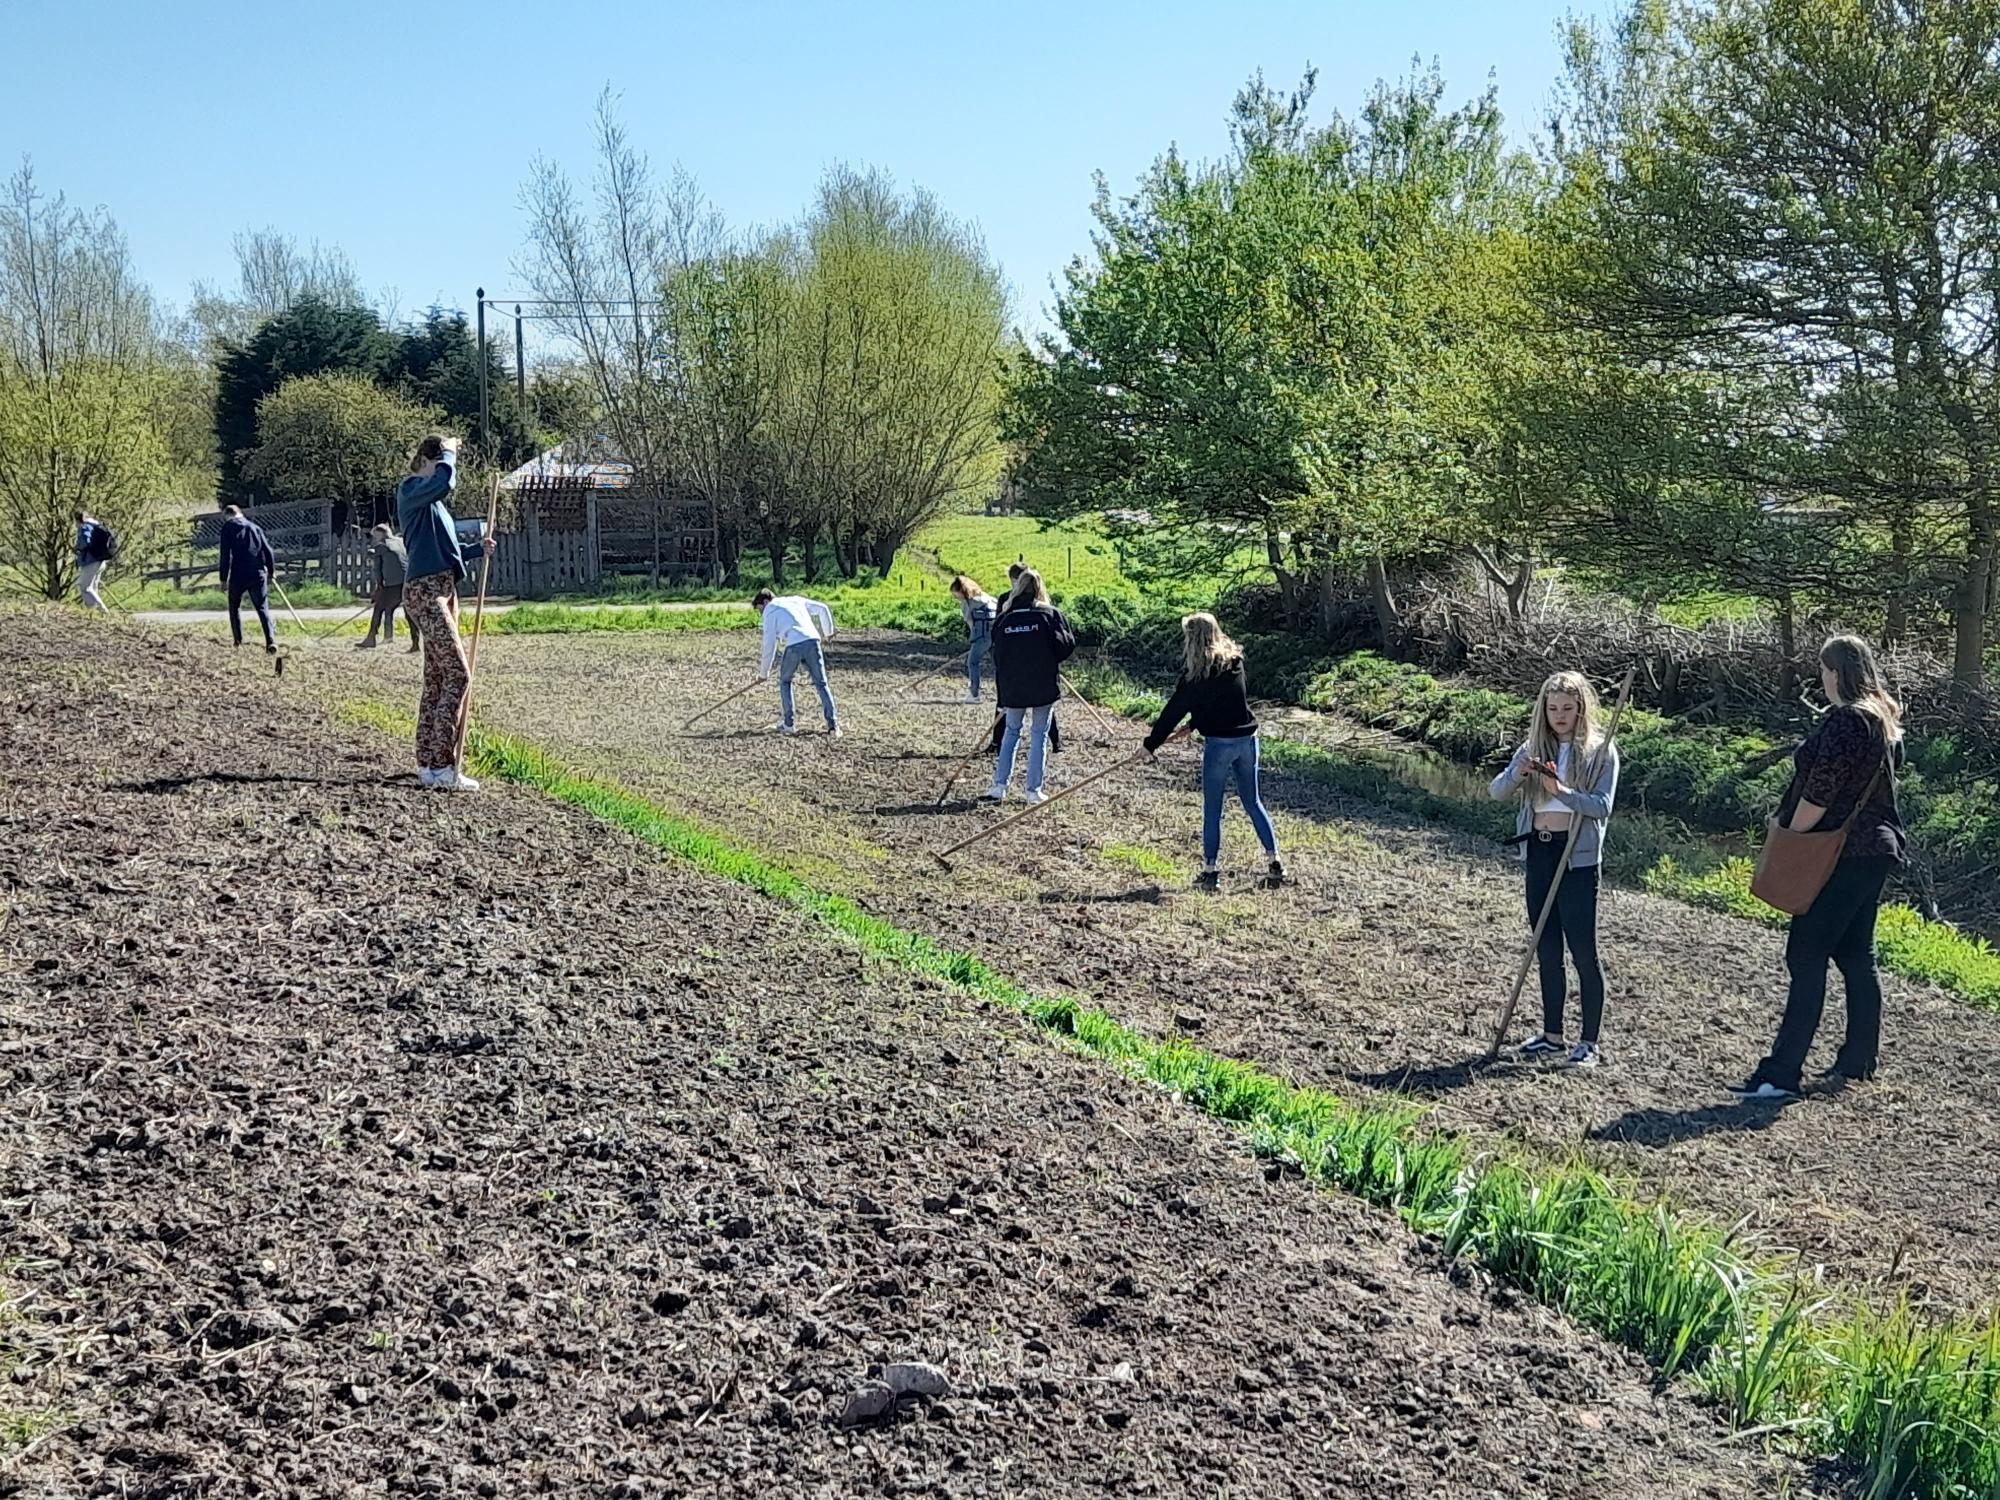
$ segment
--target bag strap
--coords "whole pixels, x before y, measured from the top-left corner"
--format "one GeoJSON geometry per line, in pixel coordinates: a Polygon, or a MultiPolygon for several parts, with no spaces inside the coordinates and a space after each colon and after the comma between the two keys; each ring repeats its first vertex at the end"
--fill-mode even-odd
{"type": "Polygon", "coordinates": [[[1870,781],[1851,809],[1841,828],[1843,835],[1849,831],[1872,796],[1883,775],[1884,769],[1889,769],[1893,786],[1892,755],[1893,751],[1885,724],[1882,728],[1884,747],[1882,758],[1878,762],[1870,781]]]}

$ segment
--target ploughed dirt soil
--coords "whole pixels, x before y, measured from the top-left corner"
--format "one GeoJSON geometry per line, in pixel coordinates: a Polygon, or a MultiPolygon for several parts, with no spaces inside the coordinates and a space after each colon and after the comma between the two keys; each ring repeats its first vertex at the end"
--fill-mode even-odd
{"type": "MultiPolygon", "coordinates": [[[[1222,1127],[957,995],[864,961],[791,910],[666,860],[581,815],[514,788],[463,799],[417,792],[397,743],[329,720],[203,638],[160,639],[57,611],[0,613],[0,1365],[0,1493],[41,1497],[974,1495],[1703,1496],[1833,1493],[1816,1475],[1780,1473],[1681,1395],[1656,1393],[1642,1363],[1441,1259],[1384,1214],[1267,1174],[1222,1127]],[[850,1397],[893,1361],[935,1364],[951,1393],[844,1427],[850,1397]]],[[[668,745],[708,763],[707,812],[767,776],[773,821],[846,819],[860,838],[908,825],[869,808],[896,764],[929,780],[932,756],[861,735],[840,750],[730,738],[668,745]]],[[[1032,967],[1051,923],[1016,845],[995,875],[904,879],[943,924],[1021,918],[1013,957],[1032,967]]],[[[1071,964],[1082,978],[1146,935],[1118,903],[1071,964]]],[[[489,658],[519,705],[541,652],[511,640],[489,658]]],[[[640,725],[579,698],[572,726],[640,725]]],[[[617,668],[658,673],[668,656],[626,652],[617,668]]],[[[1220,1003],[1207,1005],[1216,1031],[1247,1039],[1220,1003]]],[[[328,654],[285,682],[348,670],[328,654]]]]}
{"type": "MultiPolygon", "coordinates": [[[[681,721],[753,672],[754,643],[740,635],[490,637],[480,697],[486,717],[777,855],[825,886],[856,894],[870,910],[974,951],[1035,988],[1083,991],[1129,1023],[1195,1034],[1205,1045],[1341,1091],[1408,1089],[1448,1124],[1560,1154],[1579,1151],[1800,1250],[1845,1282],[1889,1282],[1921,1301],[1980,1308],[2000,1291],[2000,1016],[1890,974],[1880,1080],[1783,1109],[1736,1104],[1724,1091],[1763,1055],[1784,1004],[1783,933],[1625,889],[1606,892],[1600,926],[1609,979],[1604,1067],[1592,1073],[1516,1063],[1476,1069],[1527,935],[1519,868],[1493,845],[1392,814],[1299,778],[1267,772],[1264,787],[1297,883],[1283,890],[1258,889],[1261,859],[1246,819],[1231,806],[1220,895],[1188,888],[1199,855],[1198,747],[1185,744],[1107,778],[940,868],[926,854],[998,820],[1002,812],[970,799],[990,779],[990,758],[977,757],[941,811],[933,805],[948,770],[978,735],[991,709],[964,705],[958,675],[910,685],[948,650],[907,636],[841,636],[828,652],[847,737],[771,735],[776,691],[767,687],[683,734],[681,721]]],[[[1119,721],[1116,747],[1074,702],[1060,712],[1071,745],[1054,760],[1053,790],[1128,753],[1142,729],[1119,721]]],[[[327,692],[407,698],[410,674],[399,661],[355,653],[365,668],[330,658],[319,674],[327,692]]],[[[1812,1066],[1828,1066],[1843,1029],[1838,975],[1812,1066]]],[[[1533,977],[1509,1045],[1540,1023],[1533,977]]],[[[817,729],[818,711],[802,679],[801,725],[817,729]]]]}

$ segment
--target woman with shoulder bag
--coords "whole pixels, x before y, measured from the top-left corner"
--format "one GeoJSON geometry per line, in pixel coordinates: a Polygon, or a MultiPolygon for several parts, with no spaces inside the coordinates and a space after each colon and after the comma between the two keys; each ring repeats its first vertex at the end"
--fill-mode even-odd
{"type": "Polygon", "coordinates": [[[1804,1064],[1823,1013],[1829,961],[1840,969],[1846,993],[1847,1033],[1828,1076],[1843,1081],[1867,1080],[1876,1073],[1882,1002],[1874,948],[1876,918],[1886,880],[1906,858],[1907,838],[1896,801],[1895,774],[1903,759],[1900,708],[1888,692],[1871,648],[1859,636],[1843,635],[1828,639],[1820,654],[1823,687],[1831,707],[1794,755],[1794,775],[1771,829],[1752,892],[1793,913],[1785,952],[1790,981],[1787,1006],[1771,1052],[1733,1093],[1744,1100],[1787,1101],[1799,1098],[1804,1064]],[[1830,872],[1814,892],[1826,855],[1837,849],[1830,872]]]}

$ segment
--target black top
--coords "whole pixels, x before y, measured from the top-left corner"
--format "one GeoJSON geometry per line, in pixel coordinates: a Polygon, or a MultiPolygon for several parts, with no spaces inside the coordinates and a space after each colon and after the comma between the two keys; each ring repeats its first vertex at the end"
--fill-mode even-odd
{"type": "Polygon", "coordinates": [[[1794,775],[1778,811],[1780,824],[1787,824],[1801,799],[1826,809],[1818,827],[1831,830],[1843,824],[1865,792],[1868,796],[1849,832],[1840,858],[1890,858],[1901,864],[1906,855],[1907,837],[1897,802],[1893,770],[1904,762],[1901,740],[1886,747],[1889,765],[1885,766],[1885,734],[1880,720],[1866,710],[1850,705],[1830,709],[1794,754],[1794,775]]]}
{"type": "Polygon", "coordinates": [[[1061,695],[1059,667],[1076,649],[1074,633],[1060,612],[1050,605],[1018,606],[1001,614],[992,626],[991,644],[998,702],[1002,708],[1031,708],[1055,703],[1061,695]]]}
{"type": "Polygon", "coordinates": [[[276,560],[263,528],[241,516],[225,520],[220,531],[220,579],[226,586],[232,579],[247,586],[257,577],[274,571],[276,560]]]}
{"type": "Polygon", "coordinates": [[[1207,677],[1191,679],[1184,673],[1144,742],[1147,749],[1158,750],[1184,717],[1191,717],[1193,729],[1205,738],[1239,738],[1254,734],[1259,726],[1248,705],[1244,662],[1239,658],[1225,669],[1207,677]]]}

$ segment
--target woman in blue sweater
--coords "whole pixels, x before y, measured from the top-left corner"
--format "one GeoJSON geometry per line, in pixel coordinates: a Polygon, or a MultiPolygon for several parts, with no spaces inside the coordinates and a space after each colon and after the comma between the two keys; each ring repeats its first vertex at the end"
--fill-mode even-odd
{"type": "Polygon", "coordinates": [[[421,442],[411,462],[410,473],[397,487],[396,505],[407,556],[403,604],[406,620],[423,643],[423,687],[418,712],[416,748],[420,782],[425,786],[450,791],[477,791],[478,783],[458,770],[461,711],[470,673],[458,627],[457,586],[472,561],[495,546],[490,536],[471,549],[462,545],[447,500],[456,483],[459,439],[429,436],[421,442]]]}

